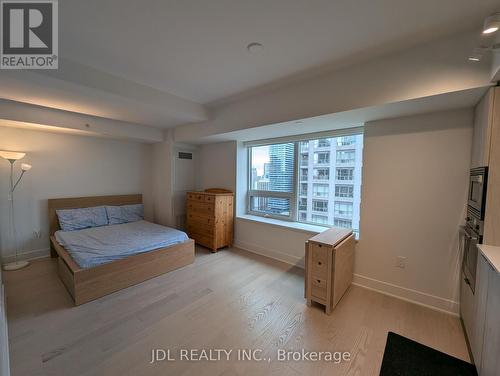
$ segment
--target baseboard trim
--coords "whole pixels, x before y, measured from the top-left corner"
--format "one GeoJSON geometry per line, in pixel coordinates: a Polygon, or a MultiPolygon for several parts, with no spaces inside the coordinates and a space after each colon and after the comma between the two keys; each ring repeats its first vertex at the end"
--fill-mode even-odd
{"type": "Polygon", "coordinates": [[[235,240],[234,245],[237,248],[253,253],[283,262],[304,269],[304,259],[267,248],[264,248],[254,244],[246,242],[235,240]]]}
{"type": "Polygon", "coordinates": [[[439,297],[418,291],[368,277],[357,274],[354,274],[353,284],[365,288],[406,301],[439,311],[456,316],[459,316],[459,303],[455,301],[439,297]]]}
{"type": "MultiPolygon", "coordinates": [[[[48,257],[50,254],[50,248],[42,248],[44,249],[39,249],[35,250],[20,252],[18,255],[18,260],[31,260],[44,257],[48,257]]],[[[15,260],[15,255],[8,255],[2,257],[2,263],[7,263],[16,261],[15,260]]]]}
{"type": "MultiPolygon", "coordinates": [[[[456,316],[459,316],[459,303],[455,301],[439,297],[379,280],[357,274],[354,274],[353,284],[373,291],[435,310],[456,316]]],[[[304,268],[304,259],[284,253],[279,251],[261,247],[255,244],[247,242],[235,240],[234,245],[237,248],[267,257],[292,265],[304,268]]]]}

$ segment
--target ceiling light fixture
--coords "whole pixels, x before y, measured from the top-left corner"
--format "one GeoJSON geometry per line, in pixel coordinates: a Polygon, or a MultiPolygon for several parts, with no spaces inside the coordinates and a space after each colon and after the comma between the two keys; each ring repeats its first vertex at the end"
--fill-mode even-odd
{"type": "Polygon", "coordinates": [[[251,53],[257,53],[262,51],[263,50],[263,46],[261,43],[253,42],[247,45],[247,50],[251,53]]]}
{"type": "Polygon", "coordinates": [[[499,30],[500,26],[500,13],[495,13],[486,18],[483,29],[482,33],[485,34],[490,34],[495,32],[499,30]]]}
{"type": "Polygon", "coordinates": [[[478,48],[474,48],[473,53],[468,56],[468,60],[474,62],[480,62],[483,57],[486,51],[490,50],[486,47],[480,47],[478,48]]]}

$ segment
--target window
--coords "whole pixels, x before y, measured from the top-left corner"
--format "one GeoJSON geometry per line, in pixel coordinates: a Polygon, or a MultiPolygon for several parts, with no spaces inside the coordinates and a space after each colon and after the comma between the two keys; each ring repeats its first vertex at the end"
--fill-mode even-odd
{"type": "Polygon", "coordinates": [[[354,163],[355,159],[355,150],[340,150],[336,152],[336,156],[337,162],[338,164],[349,163],[354,163]]]}
{"type": "Polygon", "coordinates": [[[354,174],[354,168],[337,168],[336,172],[336,176],[337,180],[353,180],[354,174]]]}
{"type": "Polygon", "coordinates": [[[356,136],[344,136],[342,137],[338,137],[336,138],[337,144],[337,146],[343,146],[352,145],[356,143],[356,136]]]}
{"type": "Polygon", "coordinates": [[[330,139],[317,139],[319,140],[315,140],[314,144],[315,146],[320,148],[325,147],[330,147],[330,139]]]}
{"type": "Polygon", "coordinates": [[[316,197],[328,197],[329,191],[329,185],[327,184],[319,184],[315,183],[314,185],[313,183],[313,196],[316,197]]]}
{"type": "Polygon", "coordinates": [[[280,144],[252,147],[250,154],[251,166],[249,198],[249,212],[262,215],[291,218],[294,199],[294,155],[295,143],[283,143],[280,144]]]}
{"type": "Polygon", "coordinates": [[[335,188],[335,197],[346,198],[353,198],[354,186],[352,185],[336,185],[335,188]]]}
{"type": "Polygon", "coordinates": [[[301,153],[301,157],[300,155],[301,161],[301,165],[303,166],[307,166],[308,164],[308,154],[306,153],[301,153]]]}
{"type": "Polygon", "coordinates": [[[359,232],[359,215],[362,160],[358,159],[362,156],[363,134],[340,136],[317,139],[290,141],[273,144],[249,146],[247,213],[292,221],[296,221],[326,226],[334,226],[352,228],[355,232],[359,232]]]}
{"type": "Polygon", "coordinates": [[[303,196],[307,196],[308,190],[308,184],[306,183],[302,183],[300,187],[301,187],[300,190],[300,195],[303,196]]]}
{"type": "Polygon", "coordinates": [[[348,217],[352,217],[353,211],[353,205],[352,203],[342,202],[335,202],[334,207],[334,215],[337,216],[348,217]]]}
{"type": "Polygon", "coordinates": [[[328,152],[315,152],[314,155],[314,163],[317,164],[329,164],[330,160],[330,153],[328,152]]]}
{"type": "Polygon", "coordinates": [[[300,171],[300,181],[307,181],[308,179],[308,169],[306,168],[301,168],[300,171]]]}
{"type": "Polygon", "coordinates": [[[319,224],[328,224],[328,216],[322,215],[312,214],[311,218],[312,220],[312,222],[319,224]]]}
{"type": "Polygon", "coordinates": [[[313,173],[313,178],[317,180],[329,180],[329,168],[314,168],[313,173]]]}
{"type": "Polygon", "coordinates": [[[337,219],[337,217],[334,221],[334,226],[339,227],[348,228],[352,228],[352,222],[351,220],[341,219],[337,219]]]}
{"type": "Polygon", "coordinates": [[[299,203],[299,210],[303,210],[303,211],[307,210],[307,198],[300,198],[299,203]]]}
{"type": "Polygon", "coordinates": [[[290,206],[290,199],[286,198],[265,197],[255,196],[251,196],[250,210],[257,213],[270,214],[278,216],[289,216],[291,211],[290,206]]]}
{"type": "Polygon", "coordinates": [[[323,212],[327,212],[328,210],[328,201],[322,201],[314,200],[312,201],[313,211],[323,212]]]}

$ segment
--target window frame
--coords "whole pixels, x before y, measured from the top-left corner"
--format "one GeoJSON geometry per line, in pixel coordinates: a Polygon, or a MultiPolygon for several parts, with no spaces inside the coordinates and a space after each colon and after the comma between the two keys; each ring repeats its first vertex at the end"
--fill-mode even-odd
{"type": "Polygon", "coordinates": [[[335,180],[338,181],[349,182],[354,181],[354,167],[350,167],[342,166],[340,167],[336,167],[335,170],[335,180]],[[341,179],[339,178],[339,174],[340,170],[346,170],[350,172],[347,176],[351,178],[349,179],[341,179]]]}
{"type": "MultiPolygon", "coordinates": [[[[299,217],[299,201],[301,190],[301,183],[308,183],[300,180],[300,168],[308,167],[311,156],[309,152],[307,154],[307,165],[302,165],[302,154],[300,146],[301,142],[305,141],[309,142],[325,138],[350,137],[354,137],[358,135],[364,135],[364,126],[350,128],[333,131],[319,132],[294,136],[278,137],[279,138],[251,141],[242,143],[247,150],[247,190],[245,199],[246,201],[246,213],[252,215],[261,217],[306,224],[329,228],[334,227],[334,225],[317,223],[309,221],[302,221],[299,217]],[[282,144],[286,143],[294,143],[294,160],[292,192],[281,192],[257,190],[252,189],[252,148],[256,147],[270,145],[282,144]],[[287,198],[290,203],[289,216],[263,213],[251,210],[251,203],[252,197],[283,198],[287,198]]],[[[315,183],[322,184],[323,179],[315,179],[311,176],[315,183]]],[[[316,166],[313,162],[312,171],[315,168],[323,168],[323,166],[316,166]]],[[[354,142],[350,142],[345,145],[337,145],[340,146],[350,146],[354,142]]],[[[330,170],[329,180],[333,177],[330,170]]],[[[353,180],[343,180],[347,183],[353,180]]],[[[337,171],[335,169],[335,181],[337,171]]],[[[330,163],[332,157],[330,154],[330,163]]]]}
{"type": "Polygon", "coordinates": [[[337,199],[353,199],[354,197],[354,186],[355,185],[346,183],[344,184],[335,184],[334,198],[337,199]],[[348,191],[347,195],[342,195],[341,189],[346,187],[348,191]],[[339,195],[336,195],[338,191],[339,195]],[[336,189],[339,188],[338,190],[336,189]]]}
{"type": "Polygon", "coordinates": [[[339,149],[341,150],[336,150],[336,164],[340,164],[340,165],[344,164],[346,165],[355,163],[355,149],[339,149]],[[339,154],[342,155],[343,153],[347,154],[347,153],[351,154],[352,152],[352,158],[346,159],[339,158],[339,154]]]}

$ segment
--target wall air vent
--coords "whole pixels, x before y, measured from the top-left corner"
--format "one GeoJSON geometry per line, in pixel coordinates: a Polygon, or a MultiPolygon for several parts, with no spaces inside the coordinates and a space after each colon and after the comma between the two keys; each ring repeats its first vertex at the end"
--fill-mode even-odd
{"type": "Polygon", "coordinates": [[[192,153],[188,152],[179,152],[178,154],[178,158],[181,159],[190,159],[191,161],[192,157],[192,153]]]}

